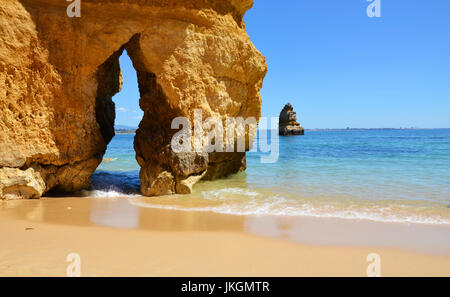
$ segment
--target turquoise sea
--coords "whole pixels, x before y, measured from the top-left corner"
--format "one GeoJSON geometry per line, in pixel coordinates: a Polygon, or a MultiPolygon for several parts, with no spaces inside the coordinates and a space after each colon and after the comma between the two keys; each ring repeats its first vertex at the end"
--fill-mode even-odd
{"type": "Polygon", "coordinates": [[[272,164],[260,163],[260,153],[247,153],[247,171],[219,181],[201,182],[195,186],[193,194],[151,198],[139,196],[139,167],[135,160],[133,145],[134,134],[117,134],[109,145],[104,161],[92,178],[92,190],[84,194],[101,198],[128,197],[130,203],[145,207],[195,211],[209,211],[228,214],[245,215],[305,216],[361,219],[379,221],[450,225],[450,129],[424,130],[354,130],[332,131],[307,131],[305,136],[279,138],[279,161],[272,164]]]}

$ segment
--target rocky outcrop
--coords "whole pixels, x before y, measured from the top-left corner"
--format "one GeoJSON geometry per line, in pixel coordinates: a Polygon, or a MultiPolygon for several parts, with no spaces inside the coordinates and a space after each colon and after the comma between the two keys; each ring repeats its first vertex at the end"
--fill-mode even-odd
{"type": "Polygon", "coordinates": [[[45,182],[40,174],[32,168],[29,168],[25,170],[21,170],[16,168],[0,168],[0,180],[1,184],[0,191],[0,196],[7,199],[28,198],[38,198],[44,193],[45,189],[45,182]]]}
{"type": "Polygon", "coordinates": [[[253,5],[253,0],[168,0],[82,0],[81,18],[69,18],[66,13],[68,2],[57,0],[1,0],[0,8],[0,197],[5,198],[37,198],[53,189],[68,192],[89,188],[90,177],[102,160],[107,145],[114,135],[114,104],[111,97],[121,90],[122,78],[120,72],[119,57],[126,48],[137,72],[141,98],[139,102],[144,114],[135,138],[136,157],[141,169],[141,192],[148,196],[189,192],[193,184],[202,178],[214,179],[245,169],[245,153],[174,153],[170,146],[171,137],[178,131],[171,129],[171,120],[182,115],[192,121],[194,109],[201,109],[205,118],[211,116],[260,117],[261,109],[260,89],[267,69],[265,59],[251,43],[245,29],[243,15],[253,5]]]}
{"type": "Polygon", "coordinates": [[[284,136],[304,135],[304,128],[297,122],[297,118],[296,113],[293,109],[292,105],[289,103],[285,105],[285,106],[281,112],[279,118],[279,135],[284,136]]]}

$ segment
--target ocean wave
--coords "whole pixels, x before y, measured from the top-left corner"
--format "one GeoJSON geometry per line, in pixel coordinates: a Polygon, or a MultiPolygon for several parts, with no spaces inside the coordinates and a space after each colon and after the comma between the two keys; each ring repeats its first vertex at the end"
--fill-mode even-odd
{"type": "Polygon", "coordinates": [[[141,197],[141,195],[136,193],[136,194],[125,193],[121,191],[115,190],[86,190],[81,192],[82,196],[86,197],[97,198],[108,198],[106,199],[115,198],[126,198],[141,197]]]}
{"type": "Polygon", "coordinates": [[[224,200],[229,198],[229,196],[233,196],[234,195],[239,196],[256,197],[261,196],[261,194],[255,191],[249,190],[250,189],[236,188],[226,188],[222,189],[214,190],[202,192],[202,194],[203,198],[208,199],[217,199],[224,200]]]}
{"type": "MultiPolygon", "coordinates": [[[[184,206],[178,203],[172,204],[161,204],[143,201],[142,199],[130,197],[129,202],[134,205],[140,207],[182,211],[191,212],[210,212],[222,214],[244,216],[291,216],[306,217],[329,218],[357,220],[365,220],[379,222],[418,224],[450,225],[450,219],[448,216],[436,215],[429,216],[407,211],[396,211],[389,207],[377,208],[357,208],[350,206],[346,208],[340,208],[328,206],[319,207],[308,204],[300,204],[296,205],[292,200],[279,196],[260,199],[253,199],[240,203],[223,203],[219,205],[209,206],[184,206]]],[[[240,191],[227,189],[229,190],[217,190],[223,192],[230,192],[235,193],[240,191]]],[[[221,197],[220,200],[224,200],[228,198],[221,197]]]]}
{"type": "Polygon", "coordinates": [[[92,182],[90,191],[84,191],[83,195],[92,197],[101,198],[132,197],[139,196],[140,188],[139,171],[125,171],[121,172],[117,171],[96,171],[91,178],[92,182]]]}
{"type": "Polygon", "coordinates": [[[261,194],[247,189],[228,188],[203,192],[200,198],[176,195],[151,199],[143,196],[137,192],[131,193],[115,189],[110,189],[83,191],[83,196],[101,199],[128,199],[129,203],[138,207],[161,209],[190,212],[211,212],[221,214],[243,216],[280,216],[329,218],[355,220],[365,220],[379,222],[442,225],[450,225],[450,217],[443,215],[425,215],[414,212],[403,206],[389,207],[357,207],[352,205],[339,207],[327,205],[319,206],[300,202],[278,195],[270,197],[265,197],[261,194]],[[242,199],[233,199],[239,197],[242,199]]]}

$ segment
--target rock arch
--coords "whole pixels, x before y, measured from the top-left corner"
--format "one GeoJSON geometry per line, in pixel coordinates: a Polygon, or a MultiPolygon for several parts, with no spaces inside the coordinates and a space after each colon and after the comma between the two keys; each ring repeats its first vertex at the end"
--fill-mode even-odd
{"type": "Polygon", "coordinates": [[[191,1],[127,0],[83,0],[81,18],[69,18],[66,14],[66,2],[57,0],[5,0],[0,3],[0,151],[0,197],[5,198],[38,198],[53,189],[69,192],[89,188],[90,177],[100,163],[107,146],[114,134],[114,107],[111,97],[121,89],[119,57],[125,48],[137,72],[140,92],[140,106],[145,113],[135,138],[136,157],[141,168],[141,191],[145,196],[190,192],[191,186],[201,178],[218,178],[245,168],[245,153],[219,154],[175,154],[170,148],[172,119],[180,115],[193,119],[193,109],[201,108],[205,116],[260,117],[261,105],[260,90],[267,68],[264,58],[251,43],[246,33],[242,17],[252,5],[252,0],[191,1]]]}

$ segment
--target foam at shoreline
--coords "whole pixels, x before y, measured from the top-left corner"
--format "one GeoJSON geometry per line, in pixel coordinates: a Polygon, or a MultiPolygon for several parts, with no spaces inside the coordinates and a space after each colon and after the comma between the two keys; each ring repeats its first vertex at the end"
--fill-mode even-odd
{"type": "Polygon", "coordinates": [[[354,205],[326,205],[320,206],[320,203],[314,204],[302,201],[297,201],[278,195],[270,197],[265,197],[258,192],[246,189],[232,188],[223,189],[199,193],[201,195],[157,197],[153,198],[138,196],[127,196],[130,203],[136,206],[148,208],[155,208],[180,211],[211,212],[222,214],[244,216],[289,216],[348,219],[355,220],[367,220],[379,222],[406,223],[424,224],[445,225],[450,225],[450,218],[445,215],[445,210],[440,214],[434,212],[427,215],[423,213],[423,209],[415,209],[411,206],[399,205],[394,205],[382,207],[354,205]]]}
{"type": "Polygon", "coordinates": [[[194,193],[186,196],[140,198],[139,166],[136,162],[132,135],[118,135],[112,141],[105,156],[115,162],[103,162],[92,178],[92,191],[84,192],[84,196],[114,199],[127,196],[131,202],[143,207],[240,215],[299,216],[366,220],[383,222],[411,223],[441,225],[450,225],[450,130],[414,130],[326,131],[308,132],[305,137],[279,138],[280,154],[278,162],[271,164],[260,164],[260,153],[247,153],[247,171],[222,180],[198,183],[194,188],[194,193]]]}
{"type": "Polygon", "coordinates": [[[300,194],[294,195],[288,193],[280,194],[272,189],[254,188],[243,188],[238,177],[230,180],[201,183],[193,194],[185,196],[181,195],[147,198],[139,195],[139,181],[136,176],[136,172],[132,173],[126,173],[98,172],[94,177],[93,189],[81,192],[81,196],[97,198],[116,199],[124,197],[128,198],[131,204],[141,207],[183,211],[208,212],[231,215],[246,216],[292,216],[327,218],[368,220],[378,222],[407,223],[442,225],[450,225],[450,209],[439,203],[430,204],[430,201],[423,205],[416,201],[374,201],[356,198],[351,196],[345,197],[304,197],[300,194]],[[232,187],[224,187],[224,184],[230,184],[232,187]]]}

